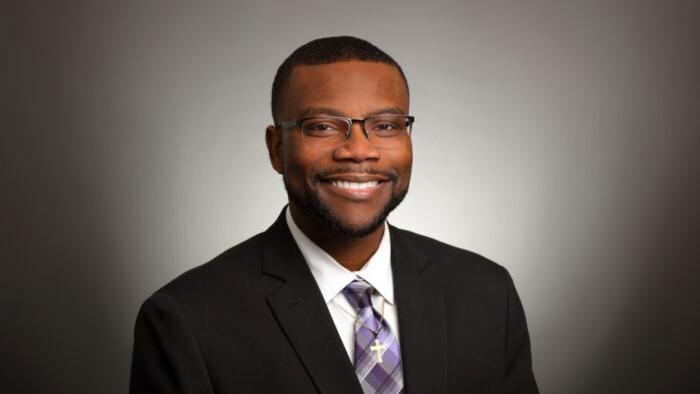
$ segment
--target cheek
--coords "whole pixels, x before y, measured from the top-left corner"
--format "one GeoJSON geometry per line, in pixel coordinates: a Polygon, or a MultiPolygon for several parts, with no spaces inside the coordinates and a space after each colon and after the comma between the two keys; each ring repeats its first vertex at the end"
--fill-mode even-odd
{"type": "Polygon", "coordinates": [[[412,166],[413,158],[411,149],[408,149],[402,156],[400,159],[400,164],[399,168],[401,181],[403,187],[408,187],[411,178],[412,170],[412,166]]]}
{"type": "Polygon", "coordinates": [[[289,181],[299,184],[307,183],[309,178],[313,176],[315,166],[319,159],[311,152],[303,146],[300,142],[294,141],[289,141],[290,143],[286,146],[284,158],[284,167],[289,181]]]}
{"type": "Polygon", "coordinates": [[[410,178],[411,171],[412,167],[413,157],[411,145],[409,144],[406,148],[395,152],[392,159],[399,170],[401,176],[406,176],[404,177],[410,178]]]}

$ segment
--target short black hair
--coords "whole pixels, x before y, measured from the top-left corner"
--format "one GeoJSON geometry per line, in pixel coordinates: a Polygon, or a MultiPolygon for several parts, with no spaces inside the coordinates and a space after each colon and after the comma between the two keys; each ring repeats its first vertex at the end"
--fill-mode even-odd
{"type": "Polygon", "coordinates": [[[276,124],[281,120],[277,118],[280,109],[282,92],[289,82],[294,67],[302,65],[317,65],[348,61],[358,61],[384,63],[397,67],[408,91],[408,82],[400,65],[389,55],[368,41],[353,36],[335,36],[312,40],[296,49],[293,53],[284,60],[277,70],[272,86],[271,105],[273,120],[276,124]]]}

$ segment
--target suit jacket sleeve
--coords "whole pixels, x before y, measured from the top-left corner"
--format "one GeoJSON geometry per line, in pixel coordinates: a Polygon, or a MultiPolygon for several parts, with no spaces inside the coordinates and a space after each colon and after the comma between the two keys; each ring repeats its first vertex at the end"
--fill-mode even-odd
{"type": "Polygon", "coordinates": [[[156,293],[144,302],[138,315],[135,327],[130,389],[130,394],[151,393],[214,393],[209,375],[194,334],[181,308],[176,300],[164,293],[156,293]]]}
{"type": "Polygon", "coordinates": [[[539,393],[532,370],[531,354],[528,330],[522,305],[514,286],[512,279],[507,273],[507,300],[508,304],[507,311],[507,322],[506,355],[507,359],[505,385],[505,392],[514,394],[539,393]]]}

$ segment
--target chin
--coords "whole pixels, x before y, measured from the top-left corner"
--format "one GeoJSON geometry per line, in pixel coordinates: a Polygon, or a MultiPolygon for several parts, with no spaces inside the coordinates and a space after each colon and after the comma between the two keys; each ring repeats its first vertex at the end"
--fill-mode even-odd
{"type": "Polygon", "coordinates": [[[386,216],[381,213],[376,216],[359,220],[355,218],[350,219],[346,219],[330,216],[324,218],[334,232],[344,235],[357,238],[366,236],[374,232],[381,227],[384,223],[386,216]]]}
{"type": "Polygon", "coordinates": [[[352,214],[352,207],[345,209],[331,205],[321,200],[318,194],[304,190],[295,190],[285,181],[285,185],[290,202],[294,202],[297,206],[308,214],[314,217],[330,231],[339,235],[356,238],[364,237],[376,231],[379,227],[383,225],[390,212],[399,205],[407,193],[407,189],[397,194],[392,194],[390,198],[383,204],[370,212],[359,212],[352,214]]]}

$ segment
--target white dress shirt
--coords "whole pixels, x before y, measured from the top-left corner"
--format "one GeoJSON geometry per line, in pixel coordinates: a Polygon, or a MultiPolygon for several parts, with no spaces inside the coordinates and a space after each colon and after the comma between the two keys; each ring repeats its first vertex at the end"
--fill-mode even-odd
{"type": "Polygon", "coordinates": [[[399,335],[396,308],[394,301],[393,280],[391,264],[391,251],[389,231],[386,220],[384,226],[384,233],[377,250],[359,271],[349,271],[307,237],[296,225],[287,206],[286,213],[286,220],[290,231],[309,267],[313,276],[319,287],[350,360],[354,362],[354,335],[356,311],[348,302],[342,292],[346,286],[358,277],[363,279],[373,286],[376,291],[372,294],[372,304],[377,312],[381,314],[382,302],[384,303],[384,318],[395,335],[398,341],[399,335]]]}

